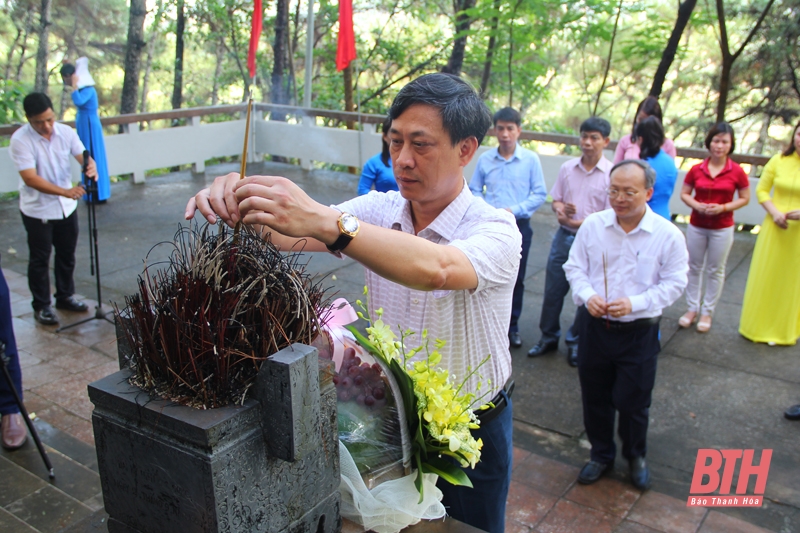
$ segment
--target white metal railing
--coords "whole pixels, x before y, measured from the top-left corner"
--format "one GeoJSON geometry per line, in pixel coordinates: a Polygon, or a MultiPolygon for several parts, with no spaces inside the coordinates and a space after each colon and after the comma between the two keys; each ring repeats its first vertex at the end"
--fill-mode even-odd
{"type": "MultiPolygon", "coordinates": [[[[244,119],[222,122],[202,123],[200,115],[211,114],[208,108],[193,114],[189,109],[158,114],[115,117],[102,120],[109,123],[125,124],[126,133],[106,136],[105,141],[110,175],[132,174],[134,183],[144,183],[146,170],[192,163],[196,172],[205,171],[205,162],[213,158],[241,154],[244,128],[244,119]],[[178,116],[188,119],[188,124],[184,126],[139,131],[137,120],[160,119],[178,116]]],[[[250,162],[261,161],[266,154],[299,159],[303,168],[310,168],[312,161],[356,167],[362,167],[366,161],[381,150],[381,137],[375,130],[375,124],[382,118],[373,115],[363,122],[363,130],[347,130],[340,128],[317,126],[315,117],[297,108],[285,108],[293,112],[307,115],[298,123],[264,120],[263,113],[281,107],[260,104],[254,112],[248,151],[250,162]]],[[[17,191],[20,181],[19,175],[11,161],[8,148],[0,148],[0,192],[17,191]]],[[[540,155],[548,191],[552,187],[561,165],[571,157],[561,155],[540,155]]],[[[760,224],[764,217],[764,211],[753,197],[749,205],[734,213],[738,224],[760,224]]],[[[670,204],[672,213],[687,215],[691,212],[680,199],[679,194],[685,171],[681,171],[670,204]]],[[[239,111],[241,105],[210,109],[218,113],[239,111]]],[[[477,159],[477,155],[465,169],[467,179],[471,178],[477,159]]],[[[317,115],[339,118],[349,114],[334,112],[322,112],[317,115]]],[[[73,164],[74,181],[80,179],[78,164],[73,164]]],[[[353,193],[356,189],[357,177],[353,175],[353,193]]],[[[753,191],[758,180],[753,178],[750,185],[753,191]]],[[[478,155],[489,148],[481,146],[478,155]]]]}

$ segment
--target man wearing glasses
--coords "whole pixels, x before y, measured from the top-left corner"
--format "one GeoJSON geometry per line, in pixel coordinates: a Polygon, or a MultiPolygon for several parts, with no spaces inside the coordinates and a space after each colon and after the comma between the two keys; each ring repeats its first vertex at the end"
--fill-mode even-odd
{"type": "Polygon", "coordinates": [[[683,235],[672,223],[655,214],[646,204],[653,194],[656,173],[645,161],[625,160],[612,167],[608,195],[612,209],[589,215],[579,229],[564,268],[578,311],[579,336],[578,369],[582,395],[584,424],[591,447],[590,460],[579,473],[578,482],[588,484],[595,482],[605,473],[613,469],[616,453],[614,438],[615,411],[619,412],[618,432],[623,444],[622,455],[628,460],[632,484],[643,491],[650,486],[650,473],[645,461],[649,409],[659,350],[659,323],[662,311],[679,297],[687,284],[688,256],[683,235]]]}
{"type": "MultiPolygon", "coordinates": [[[[536,357],[557,350],[561,333],[560,320],[564,299],[569,291],[569,284],[565,276],[563,268],[578,229],[589,214],[610,208],[607,191],[612,163],[603,156],[603,150],[608,146],[611,127],[607,120],[592,116],[580,125],[580,145],[583,156],[566,161],[561,167],[556,182],[549,194],[553,198],[552,207],[560,226],[553,238],[546,268],[545,288],[539,325],[541,337],[537,344],[527,352],[529,357],[536,357]]],[[[566,333],[565,339],[568,351],[567,360],[571,367],[577,365],[578,340],[577,325],[574,321],[566,333]]]]}

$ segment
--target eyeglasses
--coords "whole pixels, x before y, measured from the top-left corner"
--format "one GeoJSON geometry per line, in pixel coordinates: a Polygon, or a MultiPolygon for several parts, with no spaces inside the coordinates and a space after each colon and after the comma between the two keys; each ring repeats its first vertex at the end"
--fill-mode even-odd
{"type": "Polygon", "coordinates": [[[621,195],[624,199],[628,200],[632,200],[640,191],[629,191],[631,190],[621,191],[616,189],[610,188],[606,191],[609,198],[614,199],[621,195]]]}

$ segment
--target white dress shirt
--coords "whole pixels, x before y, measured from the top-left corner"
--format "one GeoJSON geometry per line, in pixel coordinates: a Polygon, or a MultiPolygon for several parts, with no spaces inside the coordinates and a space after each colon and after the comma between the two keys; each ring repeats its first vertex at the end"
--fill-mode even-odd
{"type": "MultiPolygon", "coordinates": [[[[75,130],[61,123],[55,123],[50,140],[40,135],[28,123],[12,134],[10,145],[10,156],[17,170],[22,171],[35,168],[37,174],[46,180],[65,189],[72,188],[70,157],[77,156],[83,153],[84,147],[75,130]]],[[[26,185],[20,176],[20,209],[25,216],[46,220],[62,219],[71,215],[77,207],[77,201],[66,197],[43,193],[26,185]]]]}
{"type": "Polygon", "coordinates": [[[684,236],[678,228],[669,221],[655,214],[648,206],[644,216],[636,228],[627,234],[618,224],[616,214],[612,208],[589,215],[579,229],[570,251],[569,258],[563,267],[572,290],[573,301],[578,305],[584,305],[595,293],[608,302],[624,297],[630,298],[632,312],[619,320],[623,322],[660,316],[664,308],[672,304],[682,293],[687,284],[688,255],[684,236]],[[605,253],[607,260],[607,277],[608,293],[606,298],[603,259],[605,253]]]}
{"type": "MultiPolygon", "coordinates": [[[[463,390],[481,395],[488,393],[482,400],[489,401],[500,391],[511,374],[511,361],[507,333],[511,310],[512,296],[521,254],[521,237],[513,215],[504,210],[491,207],[482,199],[473,196],[465,182],[461,193],[428,227],[419,232],[418,236],[435,243],[457,247],[468,257],[478,277],[478,287],[473,290],[419,291],[390,281],[367,269],[365,275],[369,293],[369,314],[377,320],[376,309],[383,308],[382,320],[398,335],[408,328],[417,334],[407,340],[407,347],[412,348],[421,344],[421,333],[426,328],[433,350],[433,338],[447,341],[442,351],[442,368],[448,369],[458,383],[468,375],[468,366],[474,369],[490,353],[492,358],[466,384],[463,390]],[[480,380],[483,385],[479,393],[476,386],[480,380]],[[491,380],[491,387],[487,387],[487,380],[491,380]]],[[[409,202],[394,190],[384,193],[372,192],[335,206],[342,211],[356,215],[361,221],[414,235],[409,202]]],[[[424,351],[416,357],[424,357],[424,351]]]]}

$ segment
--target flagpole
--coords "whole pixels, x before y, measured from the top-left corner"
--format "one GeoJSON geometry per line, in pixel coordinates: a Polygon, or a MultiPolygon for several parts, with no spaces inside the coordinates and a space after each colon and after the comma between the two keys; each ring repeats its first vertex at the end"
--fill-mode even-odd
{"type": "Polygon", "coordinates": [[[308,0],[307,29],[306,55],[305,60],[305,76],[304,91],[303,108],[311,108],[312,102],[313,63],[314,39],[314,0],[308,0]]]}

